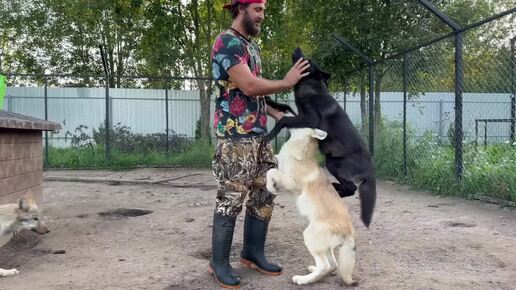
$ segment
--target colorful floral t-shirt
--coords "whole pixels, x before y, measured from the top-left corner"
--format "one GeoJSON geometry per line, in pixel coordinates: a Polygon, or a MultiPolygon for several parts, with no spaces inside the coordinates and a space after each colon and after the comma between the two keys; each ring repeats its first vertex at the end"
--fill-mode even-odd
{"type": "Polygon", "coordinates": [[[216,135],[221,138],[230,138],[251,137],[267,133],[266,122],[267,124],[266,104],[264,99],[246,95],[233,83],[229,81],[228,69],[233,66],[239,64],[247,64],[253,75],[257,77],[261,77],[261,64],[260,51],[257,45],[244,37],[232,28],[224,31],[217,37],[213,46],[211,55],[212,67],[212,73],[219,91],[216,101],[214,119],[214,126],[216,135]]]}

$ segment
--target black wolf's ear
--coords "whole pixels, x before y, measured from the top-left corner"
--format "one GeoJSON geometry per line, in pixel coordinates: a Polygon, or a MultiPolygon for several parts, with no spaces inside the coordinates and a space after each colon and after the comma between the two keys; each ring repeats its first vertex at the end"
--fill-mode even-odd
{"type": "Polygon", "coordinates": [[[331,74],[319,68],[319,66],[314,63],[311,63],[311,69],[313,66],[314,73],[318,78],[319,79],[326,81],[329,81],[330,77],[331,79],[331,74]]]}
{"type": "Polygon", "coordinates": [[[330,77],[331,79],[331,74],[327,72],[321,70],[320,73],[321,71],[321,76],[323,80],[328,81],[329,81],[330,77]]]}
{"type": "Polygon", "coordinates": [[[301,49],[299,48],[301,47],[297,47],[294,51],[292,55],[292,63],[298,62],[297,61],[301,58],[305,58],[303,53],[301,49]]]}

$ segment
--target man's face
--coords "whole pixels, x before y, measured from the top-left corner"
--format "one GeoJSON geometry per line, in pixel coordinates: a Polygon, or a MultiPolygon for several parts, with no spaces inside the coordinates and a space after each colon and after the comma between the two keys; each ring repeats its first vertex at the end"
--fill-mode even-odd
{"type": "Polygon", "coordinates": [[[248,34],[252,36],[256,36],[260,33],[261,29],[261,24],[264,19],[265,15],[264,16],[265,8],[265,4],[261,3],[252,3],[244,10],[243,19],[243,24],[248,34]]]}

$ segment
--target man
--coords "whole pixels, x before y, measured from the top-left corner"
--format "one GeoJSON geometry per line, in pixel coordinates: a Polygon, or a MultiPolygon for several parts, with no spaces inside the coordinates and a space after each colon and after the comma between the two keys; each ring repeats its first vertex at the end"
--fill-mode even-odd
{"type": "Polygon", "coordinates": [[[269,223],[272,213],[275,195],[266,190],[266,171],[277,166],[271,144],[262,139],[266,133],[267,114],[278,120],[282,117],[283,113],[266,105],[264,96],[270,94],[290,89],[303,77],[307,75],[308,61],[301,60],[292,67],[282,80],[268,80],[261,77],[261,62],[259,48],[250,38],[259,34],[264,16],[266,0],[233,0],[223,8],[230,10],[233,20],[231,27],[221,33],[216,39],[212,49],[211,59],[213,68],[213,74],[219,93],[216,103],[214,121],[215,132],[218,136],[213,161],[213,172],[218,184],[216,207],[213,220],[212,249],[212,257],[209,263],[209,269],[221,286],[227,288],[239,288],[240,280],[233,270],[229,262],[229,258],[236,218],[241,211],[245,197],[249,196],[246,206],[244,229],[244,244],[241,253],[241,261],[244,266],[256,269],[262,273],[270,275],[281,275],[282,267],[267,260],[264,254],[264,247],[269,223]]]}

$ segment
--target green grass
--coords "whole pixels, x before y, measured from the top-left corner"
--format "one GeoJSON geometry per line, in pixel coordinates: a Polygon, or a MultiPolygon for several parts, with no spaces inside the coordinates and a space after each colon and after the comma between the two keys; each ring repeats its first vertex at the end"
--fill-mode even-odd
{"type": "Polygon", "coordinates": [[[454,151],[452,147],[442,148],[436,148],[430,151],[424,158],[418,159],[416,165],[411,173],[408,182],[420,188],[427,189],[439,194],[456,195],[465,197],[478,194],[511,201],[516,201],[516,163],[515,148],[508,145],[504,146],[495,145],[486,148],[469,146],[464,147],[464,161],[463,180],[459,183],[455,182],[454,175],[454,151]]]}
{"type": "Polygon", "coordinates": [[[407,150],[407,176],[405,177],[403,171],[403,154],[402,133],[400,124],[395,122],[386,124],[377,141],[375,153],[375,164],[378,177],[408,184],[420,189],[428,190],[437,194],[467,197],[474,195],[481,195],[511,201],[516,201],[516,147],[506,144],[490,145],[486,147],[470,145],[463,145],[463,159],[464,163],[463,178],[461,182],[455,182],[455,152],[449,141],[437,144],[435,136],[428,134],[419,139],[414,138],[409,127],[407,150]]]}
{"type": "Polygon", "coordinates": [[[95,146],[93,149],[89,148],[67,148],[63,149],[53,148],[49,148],[49,166],[53,168],[66,168],[77,169],[81,168],[102,169],[113,169],[118,170],[132,167],[165,165],[211,167],[211,159],[213,152],[213,146],[206,142],[194,142],[194,143],[182,153],[173,155],[166,158],[165,154],[155,151],[150,151],[143,153],[123,153],[116,150],[111,150],[111,159],[109,163],[105,157],[105,149],[101,146],[95,146]]]}
{"type": "Polygon", "coordinates": [[[171,158],[171,164],[183,166],[208,167],[211,167],[212,157],[214,153],[214,145],[204,141],[197,141],[187,150],[181,154],[176,155],[171,158]]]}
{"type": "MultiPolygon", "coordinates": [[[[401,124],[397,122],[386,122],[376,141],[375,154],[374,159],[377,176],[382,179],[392,180],[443,195],[453,195],[465,197],[473,195],[481,195],[516,202],[516,147],[506,144],[483,146],[464,145],[464,172],[462,182],[456,183],[454,176],[455,169],[454,162],[454,149],[447,140],[439,145],[432,134],[427,134],[421,138],[415,138],[412,130],[408,127],[407,166],[407,177],[403,171],[403,149],[401,124]]],[[[62,149],[50,148],[50,167],[59,168],[121,169],[150,166],[177,166],[210,168],[214,149],[214,145],[206,142],[196,141],[181,153],[177,153],[166,158],[164,153],[153,151],[145,153],[123,153],[116,151],[112,151],[111,163],[105,160],[105,152],[102,146],[91,148],[76,149],[72,148],[62,149]]],[[[324,159],[319,153],[318,158],[320,165],[324,165],[324,159]]]]}

